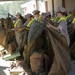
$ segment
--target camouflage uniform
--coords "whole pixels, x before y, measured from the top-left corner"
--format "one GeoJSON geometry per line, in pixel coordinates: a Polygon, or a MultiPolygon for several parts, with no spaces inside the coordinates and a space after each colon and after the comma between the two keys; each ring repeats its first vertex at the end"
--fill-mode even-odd
{"type": "MultiPolygon", "coordinates": [[[[16,50],[19,50],[21,46],[22,42],[22,35],[21,31],[15,30],[15,35],[16,41],[18,45],[18,49],[16,50]]],[[[21,27],[23,24],[21,18],[17,24],[16,23],[16,28],[21,27]]]]}
{"type": "Polygon", "coordinates": [[[67,23],[66,20],[61,20],[59,23],[58,28],[61,30],[59,32],[66,37],[66,39],[69,47],[70,41],[68,31],[67,27],[67,23]]]}

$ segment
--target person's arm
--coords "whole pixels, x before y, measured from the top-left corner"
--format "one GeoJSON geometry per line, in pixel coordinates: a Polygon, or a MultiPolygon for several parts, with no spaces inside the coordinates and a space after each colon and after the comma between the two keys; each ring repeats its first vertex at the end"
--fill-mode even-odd
{"type": "Polygon", "coordinates": [[[28,21],[26,21],[22,26],[22,22],[20,22],[20,27],[17,28],[18,31],[21,31],[25,29],[25,30],[29,30],[28,26],[27,28],[28,21]]]}
{"type": "Polygon", "coordinates": [[[24,29],[28,30],[28,28],[26,26],[28,22],[28,21],[23,24],[25,25],[18,24],[20,25],[22,25],[16,28],[11,29],[11,30],[15,30],[22,31],[24,29]]]}
{"type": "Polygon", "coordinates": [[[58,31],[61,30],[59,28],[54,26],[50,24],[47,25],[48,28],[52,28],[58,31]]]}
{"type": "Polygon", "coordinates": [[[23,27],[13,28],[10,30],[14,31],[15,30],[22,31],[23,29],[28,30],[30,29],[25,26],[21,26],[23,27]]]}

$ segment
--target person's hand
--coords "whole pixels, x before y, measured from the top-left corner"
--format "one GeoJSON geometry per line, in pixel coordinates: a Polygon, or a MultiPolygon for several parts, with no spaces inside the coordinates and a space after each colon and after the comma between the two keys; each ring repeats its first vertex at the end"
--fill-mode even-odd
{"type": "Polygon", "coordinates": [[[13,29],[15,28],[11,29],[11,30],[15,30],[13,29]]]}
{"type": "Polygon", "coordinates": [[[45,26],[49,28],[53,26],[52,25],[48,23],[48,24],[45,26]]]}

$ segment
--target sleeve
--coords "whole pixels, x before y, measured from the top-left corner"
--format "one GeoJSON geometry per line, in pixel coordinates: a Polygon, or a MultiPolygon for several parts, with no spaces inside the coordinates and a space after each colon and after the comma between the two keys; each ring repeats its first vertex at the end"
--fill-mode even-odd
{"type": "Polygon", "coordinates": [[[67,25],[68,24],[64,21],[61,21],[58,26],[60,32],[62,32],[64,30],[67,25]]]}
{"type": "Polygon", "coordinates": [[[59,23],[58,27],[60,32],[61,30],[62,32],[62,23],[59,23]]]}

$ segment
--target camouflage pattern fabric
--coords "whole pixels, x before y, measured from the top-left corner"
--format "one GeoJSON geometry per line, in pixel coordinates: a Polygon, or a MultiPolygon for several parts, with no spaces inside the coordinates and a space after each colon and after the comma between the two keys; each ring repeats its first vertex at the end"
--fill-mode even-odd
{"type": "Polygon", "coordinates": [[[75,59],[75,40],[74,42],[70,48],[71,57],[74,59],[75,59]]]}
{"type": "MultiPolygon", "coordinates": [[[[45,51],[48,55],[51,61],[49,62],[51,66],[50,67],[49,71],[47,75],[68,75],[68,73],[70,69],[70,61],[71,63],[70,56],[70,51],[67,45],[66,38],[62,35],[58,33],[58,32],[53,29],[49,28],[50,29],[47,28],[43,36],[41,33],[39,38],[39,36],[32,41],[29,41],[29,45],[28,43],[23,53],[24,59],[25,65],[24,63],[25,67],[25,69],[24,67],[25,71],[29,72],[30,69],[30,73],[31,72],[30,68],[31,70],[30,65],[30,57],[32,53],[36,50],[40,49],[45,51]],[[43,37],[46,36],[45,40],[46,38],[47,40],[48,45],[47,43],[47,45],[48,47],[46,51],[45,50],[44,44],[46,43],[43,43],[47,41],[43,40],[43,37]]],[[[29,74],[32,75],[34,74],[29,74]]]]}
{"type": "Polygon", "coordinates": [[[70,67],[70,61],[71,63],[70,56],[70,51],[68,47],[64,36],[63,36],[54,30],[52,29],[48,29],[47,32],[49,36],[49,40],[51,43],[52,49],[54,53],[54,60],[50,70],[48,74],[49,75],[68,75],[68,74],[70,67]]]}
{"type": "Polygon", "coordinates": [[[44,27],[45,27],[44,23],[39,22],[35,20],[34,20],[30,28],[28,36],[28,43],[33,40],[37,38],[37,37],[41,35],[42,32],[44,27]]]}

